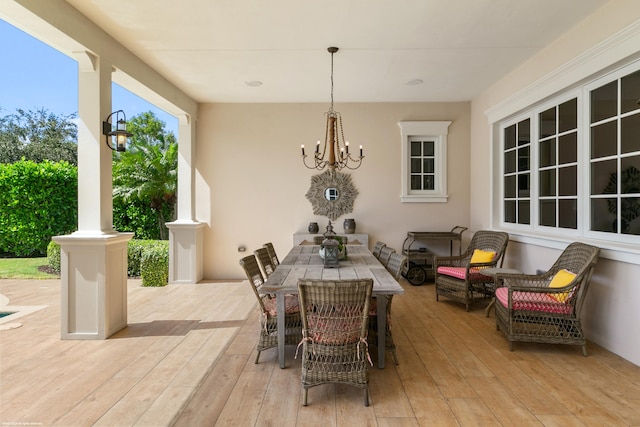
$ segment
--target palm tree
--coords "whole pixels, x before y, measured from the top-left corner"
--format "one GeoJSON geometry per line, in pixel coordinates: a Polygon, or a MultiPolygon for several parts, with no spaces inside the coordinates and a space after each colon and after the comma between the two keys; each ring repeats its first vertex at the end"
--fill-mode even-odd
{"type": "Polygon", "coordinates": [[[114,154],[116,160],[113,167],[113,193],[115,198],[122,198],[125,202],[133,199],[148,202],[151,209],[157,213],[159,232],[160,238],[164,240],[168,239],[168,233],[165,223],[172,218],[175,208],[177,185],[177,165],[178,147],[173,132],[165,133],[164,124],[151,112],[146,112],[132,118],[128,124],[128,129],[132,134],[131,141],[126,152],[114,154]]]}

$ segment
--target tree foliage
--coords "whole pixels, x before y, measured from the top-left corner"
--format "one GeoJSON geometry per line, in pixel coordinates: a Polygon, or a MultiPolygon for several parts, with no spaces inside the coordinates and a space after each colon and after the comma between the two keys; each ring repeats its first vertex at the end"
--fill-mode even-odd
{"type": "MultiPolygon", "coordinates": [[[[172,132],[165,132],[165,123],[160,120],[151,112],[146,112],[132,118],[127,125],[127,130],[132,133],[126,152],[114,154],[113,177],[114,206],[118,199],[124,203],[141,202],[156,213],[160,240],[168,239],[168,233],[165,223],[172,218],[176,201],[177,181],[177,162],[178,148],[175,136],[172,132]]],[[[126,219],[121,223],[127,223],[126,219]]]]}
{"type": "Polygon", "coordinates": [[[47,160],[55,162],[60,161],[65,161],[73,165],[77,165],[77,126],[74,121],[76,115],[72,114],[68,116],[59,116],[43,108],[35,111],[31,110],[16,109],[16,113],[0,117],[0,163],[14,163],[21,159],[30,160],[38,163],[47,160]]]}
{"type": "MultiPolygon", "coordinates": [[[[134,239],[153,240],[157,240],[161,239],[161,229],[159,225],[157,212],[150,207],[151,204],[149,200],[140,200],[136,198],[131,198],[125,202],[120,196],[113,199],[113,222],[114,228],[120,232],[134,232],[134,239]]],[[[166,207],[163,211],[163,218],[170,218],[172,214],[172,208],[166,207]]]]}

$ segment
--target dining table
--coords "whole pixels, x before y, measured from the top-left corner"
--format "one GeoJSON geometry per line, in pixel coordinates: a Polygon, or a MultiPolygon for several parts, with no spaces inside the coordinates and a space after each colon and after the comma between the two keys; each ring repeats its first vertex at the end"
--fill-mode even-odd
{"type": "MultiPolygon", "coordinates": [[[[280,263],[261,288],[262,293],[275,294],[276,298],[278,345],[278,356],[280,368],[285,368],[285,295],[298,294],[297,279],[328,280],[340,280],[373,278],[372,296],[381,296],[403,294],[404,290],[395,278],[379,261],[365,245],[346,245],[346,257],[340,260],[338,268],[325,268],[323,258],[319,255],[320,245],[302,243],[293,247],[280,263]]],[[[385,350],[387,297],[376,298],[377,304],[378,368],[383,369],[385,364],[385,350]]]]}

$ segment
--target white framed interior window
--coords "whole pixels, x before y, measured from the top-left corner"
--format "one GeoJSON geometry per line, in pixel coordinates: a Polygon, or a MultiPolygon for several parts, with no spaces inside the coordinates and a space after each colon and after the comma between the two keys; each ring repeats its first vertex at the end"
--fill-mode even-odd
{"type": "Polygon", "coordinates": [[[497,209],[500,227],[506,231],[518,233],[525,238],[543,236],[548,239],[595,239],[599,246],[617,250],[615,259],[628,260],[628,256],[621,251],[640,244],[640,95],[640,61],[635,61],[524,109],[513,116],[497,122],[498,137],[494,160],[500,168],[498,177],[499,198],[494,205],[497,209]]]}
{"type": "Polygon", "coordinates": [[[401,202],[446,202],[448,198],[447,189],[447,142],[448,128],[452,121],[402,121],[397,123],[401,129],[402,159],[401,171],[402,177],[401,202]]]}
{"type": "Polygon", "coordinates": [[[566,235],[575,235],[580,222],[579,211],[579,132],[579,106],[581,99],[579,92],[574,90],[550,100],[510,120],[503,122],[500,127],[501,173],[501,226],[532,232],[541,231],[566,235]]]}
{"type": "Polygon", "coordinates": [[[572,93],[568,99],[557,98],[551,103],[537,111],[537,129],[536,162],[538,170],[537,209],[537,226],[546,228],[548,232],[577,230],[580,222],[579,213],[579,156],[580,151],[579,140],[584,133],[580,132],[579,125],[579,104],[582,98],[572,93]]]}
{"type": "Polygon", "coordinates": [[[532,119],[529,115],[515,121],[504,123],[501,130],[502,136],[502,169],[503,173],[502,192],[502,223],[518,224],[527,226],[531,224],[531,187],[532,183],[531,176],[532,172],[531,161],[531,135],[532,119]]]}
{"type": "Polygon", "coordinates": [[[636,243],[640,242],[640,69],[640,63],[636,62],[585,86],[586,112],[589,140],[589,195],[588,206],[589,218],[588,231],[599,238],[609,238],[623,242],[636,243]]]}

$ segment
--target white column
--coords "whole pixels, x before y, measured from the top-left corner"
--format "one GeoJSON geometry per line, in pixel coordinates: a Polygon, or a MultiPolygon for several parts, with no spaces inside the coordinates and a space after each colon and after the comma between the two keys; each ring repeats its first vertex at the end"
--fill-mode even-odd
{"type": "Polygon", "coordinates": [[[102,133],[102,123],[111,112],[111,66],[88,52],[76,52],[75,57],[79,63],[78,142],[78,231],[66,236],[57,236],[53,238],[61,247],[61,339],[105,339],[127,325],[127,243],[133,233],[117,233],[112,228],[112,151],[106,146],[105,137],[102,133]]]}
{"type": "Polygon", "coordinates": [[[78,233],[91,235],[109,233],[113,233],[112,192],[112,150],[106,146],[106,137],[102,133],[102,123],[111,112],[111,78],[112,66],[88,52],[76,52],[75,57],[79,63],[78,84],[78,195],[78,233]]]}
{"type": "Polygon", "coordinates": [[[195,220],[195,157],[196,135],[195,124],[191,116],[184,114],[179,116],[178,145],[177,220],[166,224],[169,230],[169,283],[196,283],[203,278],[203,230],[206,225],[195,220]]]}
{"type": "Polygon", "coordinates": [[[178,134],[178,178],[177,201],[177,222],[187,222],[194,221],[195,203],[195,162],[196,128],[193,118],[187,114],[182,114],[178,116],[179,123],[178,134]]]}

